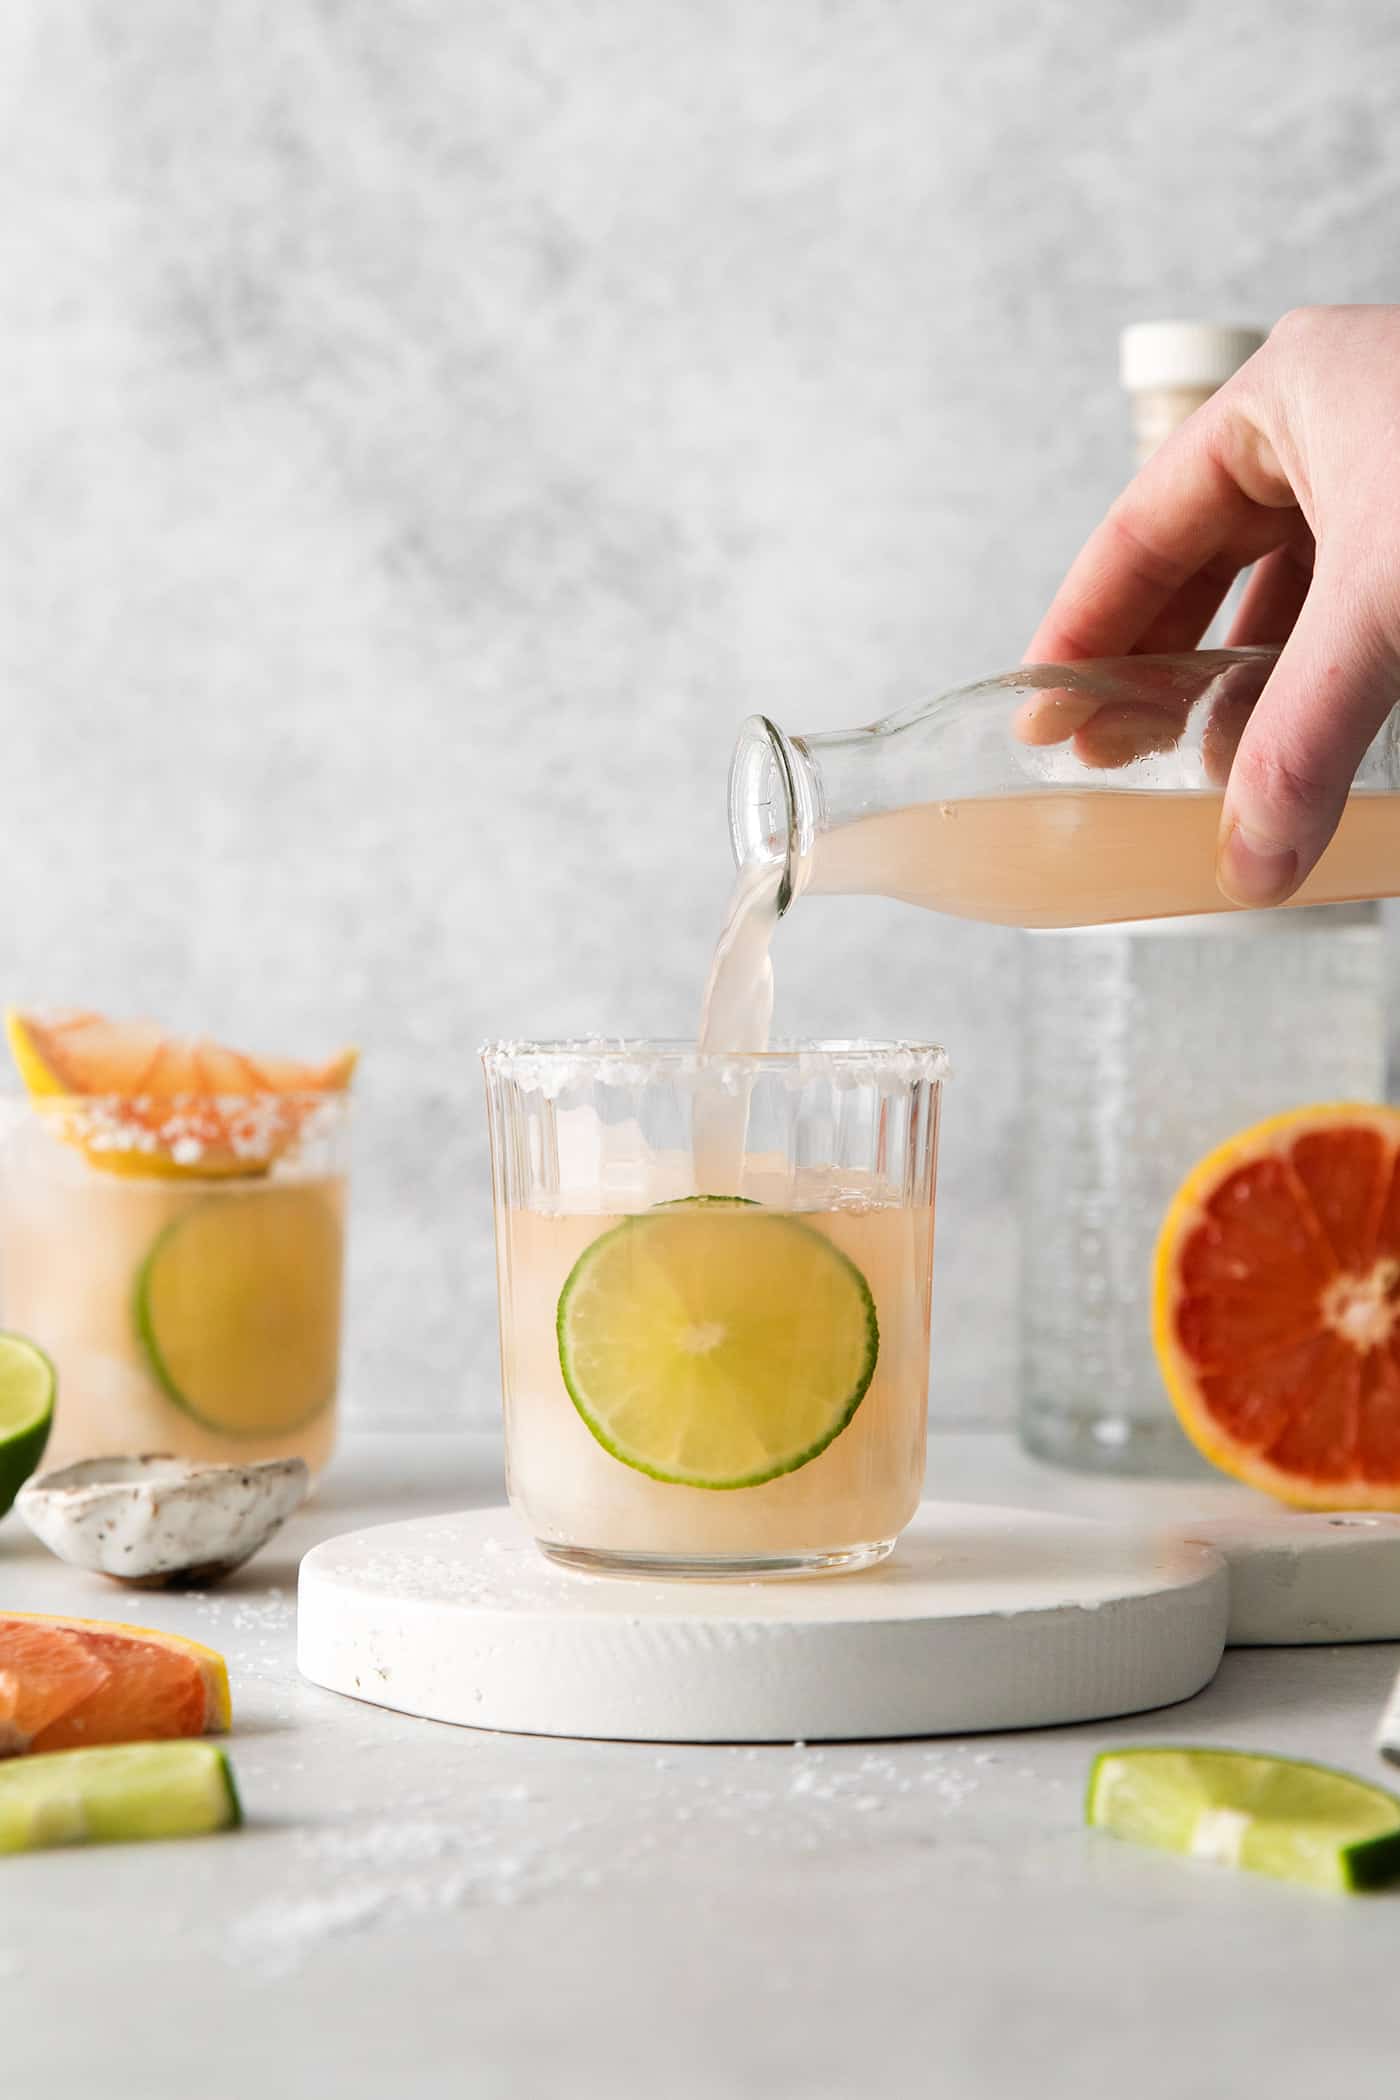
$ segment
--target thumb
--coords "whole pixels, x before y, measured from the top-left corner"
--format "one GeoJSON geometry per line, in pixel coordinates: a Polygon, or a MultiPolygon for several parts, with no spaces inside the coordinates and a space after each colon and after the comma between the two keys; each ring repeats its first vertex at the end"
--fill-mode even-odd
{"type": "Polygon", "coordinates": [[[1225,896],[1237,905],[1254,907],[1280,904],[1295,892],[1318,861],[1336,829],[1354,776],[1367,749],[1400,694],[1396,654],[1364,603],[1319,569],[1291,635],[1241,737],[1227,785],[1218,848],[1217,881],[1225,896]]]}

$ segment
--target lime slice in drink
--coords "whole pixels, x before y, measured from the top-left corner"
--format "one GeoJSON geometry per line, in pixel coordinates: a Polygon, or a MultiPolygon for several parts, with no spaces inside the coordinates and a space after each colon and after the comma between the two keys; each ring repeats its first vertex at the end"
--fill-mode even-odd
{"type": "Polygon", "coordinates": [[[32,1343],[19,1336],[0,1333],[0,1517],[9,1510],[19,1489],[39,1465],[52,1425],[57,1380],[50,1360],[32,1343]]]}
{"type": "Polygon", "coordinates": [[[1295,1760],[1223,1750],[1151,1748],[1110,1751],[1096,1759],[1090,1778],[1085,1818],[1092,1825],[1145,1844],[1327,1890],[1356,1891],[1378,1888],[1400,1877],[1400,1799],[1385,1790],[1338,1771],[1295,1760]]]}
{"type": "Polygon", "coordinates": [[[0,1854],[82,1843],[145,1840],[204,1834],[239,1825],[241,1812],[231,1769],[223,1750],[200,1741],[171,1741],[64,1750],[0,1762],[0,1854]]]}
{"type": "Polygon", "coordinates": [[[662,1481],[712,1489],[742,1489],[795,1470],[819,1455],[850,1422],[871,1381],[879,1347],[874,1301],[863,1274],[826,1236],[798,1219],[735,1200],[684,1202],[633,1217],[600,1237],[578,1260],[560,1295],[557,1326],[561,1367],[567,1388],[588,1429],[615,1458],[662,1481]]]}
{"type": "Polygon", "coordinates": [[[288,1432],[320,1413],[334,1398],[338,1368],[343,1227],[338,1207],[326,1188],[288,1183],[284,1186],[240,1187],[209,1197],[175,1219],[157,1240],[137,1279],[135,1312],[138,1333],[154,1375],[174,1402],[206,1425],[228,1436],[269,1436],[288,1432]]]}

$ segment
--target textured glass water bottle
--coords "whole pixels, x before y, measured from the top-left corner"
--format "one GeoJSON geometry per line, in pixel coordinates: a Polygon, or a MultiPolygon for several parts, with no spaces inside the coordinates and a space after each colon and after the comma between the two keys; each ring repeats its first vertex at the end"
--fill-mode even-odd
{"type": "MultiPolygon", "coordinates": [[[[1022,1185],[1023,1248],[1021,1437],[1035,1454],[1074,1468],[1138,1475],[1188,1473],[1203,1466],[1178,1427],[1157,1370],[1151,1336],[1152,1261],[1156,1237],[1171,1196],[1195,1160],[1243,1126],[1313,1100],[1382,1098],[1385,1076],[1382,933],[1375,904],[1157,921],[1129,928],[1026,934],[1024,947],[1025,1145],[1022,1185]]],[[[1143,459],[1260,344],[1253,331],[1169,322],[1126,330],[1121,375],[1132,400],[1139,459],[1143,459]]]]}

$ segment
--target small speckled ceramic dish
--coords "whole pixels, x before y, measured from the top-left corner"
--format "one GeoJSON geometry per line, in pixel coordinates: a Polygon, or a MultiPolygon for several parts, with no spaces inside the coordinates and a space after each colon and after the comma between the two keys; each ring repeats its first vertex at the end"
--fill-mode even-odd
{"type": "Polygon", "coordinates": [[[300,1457],[239,1464],[199,1463],[155,1454],[87,1460],[35,1476],[22,1490],[15,1505],[34,1534],[61,1559],[136,1587],[199,1587],[217,1582],[258,1551],[306,1496],[311,1475],[300,1457]]]}

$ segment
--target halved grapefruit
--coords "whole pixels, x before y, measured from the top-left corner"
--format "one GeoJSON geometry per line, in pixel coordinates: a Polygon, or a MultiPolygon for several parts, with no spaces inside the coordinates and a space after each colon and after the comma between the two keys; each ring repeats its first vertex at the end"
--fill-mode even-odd
{"type": "Polygon", "coordinates": [[[1300,1108],[1240,1133],[1196,1166],[1174,1199],[1161,1234],[1156,1258],[1155,1341],[1162,1372],[1182,1426],[1204,1455],[1233,1476],[1298,1507],[1400,1509],[1400,1110],[1381,1105],[1332,1104],[1300,1108]]]}
{"type": "Polygon", "coordinates": [[[139,1740],[150,1741],[226,1731],[232,1718],[226,1664],[215,1651],[171,1633],[122,1624],[25,1613],[0,1613],[0,1756],[139,1740]]]}
{"type": "Polygon", "coordinates": [[[53,1105],[58,1130],[81,1147],[91,1163],[115,1173],[225,1177],[263,1174],[301,1132],[319,1096],[348,1090],[359,1053],[348,1049],[319,1064],[280,1058],[256,1058],[201,1038],[176,1038],[151,1021],[115,1021],[88,1011],[41,1016],[13,1009],[6,1013],[6,1033],[19,1074],[32,1100],[53,1105]]]}

